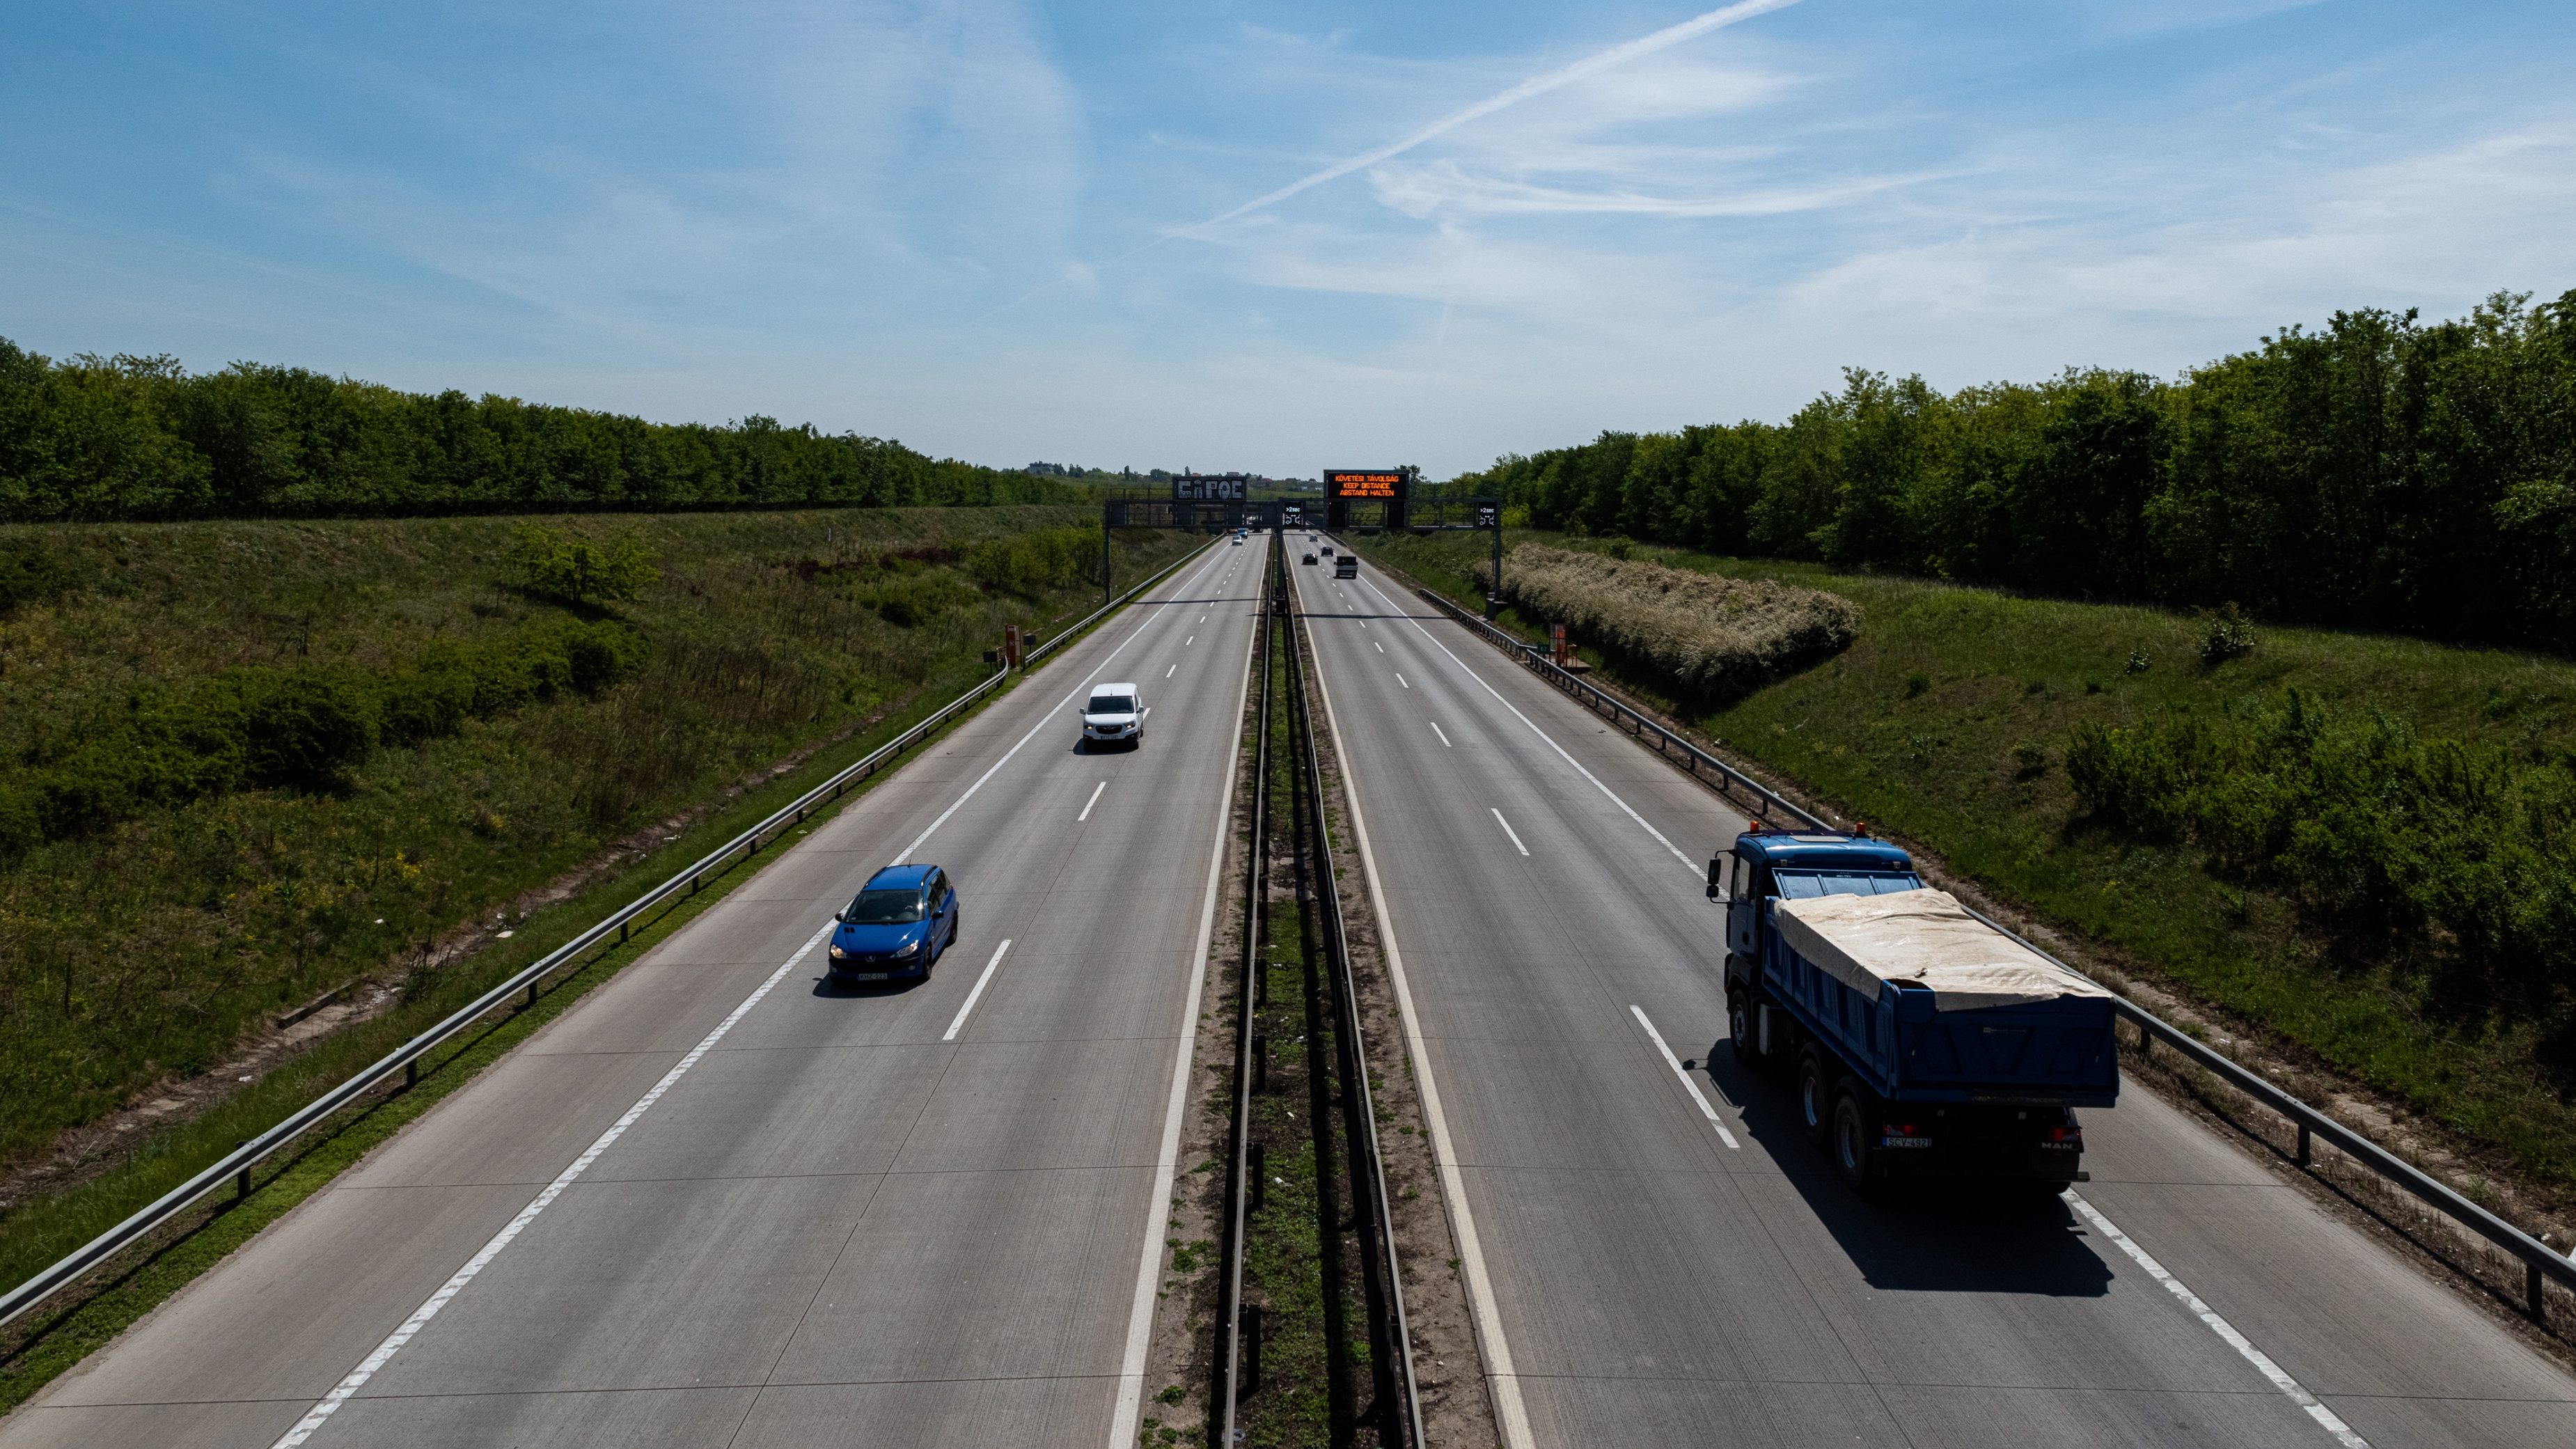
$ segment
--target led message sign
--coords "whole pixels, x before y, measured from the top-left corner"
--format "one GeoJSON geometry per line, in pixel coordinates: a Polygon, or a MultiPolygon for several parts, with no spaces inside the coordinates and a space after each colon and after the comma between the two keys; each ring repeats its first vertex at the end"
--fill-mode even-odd
{"type": "Polygon", "coordinates": [[[1325,470],[1324,478],[1328,496],[1340,500],[1401,500],[1406,497],[1408,474],[1398,469],[1355,469],[1351,470],[1325,470]]]}

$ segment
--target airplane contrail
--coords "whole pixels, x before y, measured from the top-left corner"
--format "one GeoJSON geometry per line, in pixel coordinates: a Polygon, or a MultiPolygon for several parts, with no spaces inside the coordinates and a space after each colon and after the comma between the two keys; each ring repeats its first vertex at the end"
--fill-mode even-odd
{"type": "MultiPolygon", "coordinates": [[[[1529,79],[1495,95],[1442,116],[1398,140],[1335,163],[1195,225],[1170,230],[1092,269],[1094,276],[1174,239],[1205,231],[1403,153],[1469,123],[1621,65],[1725,27],[1795,4],[1800,0],[1740,0],[1529,79]]],[[[979,321],[1001,314],[1064,284],[1059,277],[981,315],[979,321]]]]}
{"type": "Polygon", "coordinates": [[[1609,48],[1447,114],[1400,139],[1335,163],[1176,234],[1185,234],[1220,225],[1415,148],[1461,126],[1620,65],[1742,21],[1795,4],[1799,0],[1742,0],[1738,3],[1707,12],[1635,40],[1609,48]]]}

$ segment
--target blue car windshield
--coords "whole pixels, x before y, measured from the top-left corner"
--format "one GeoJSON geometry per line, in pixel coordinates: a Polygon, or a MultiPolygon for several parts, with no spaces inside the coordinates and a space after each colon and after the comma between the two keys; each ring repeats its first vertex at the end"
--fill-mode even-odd
{"type": "Polygon", "coordinates": [[[863,925],[916,923],[924,920],[924,898],[921,890],[910,888],[862,890],[844,913],[844,922],[863,925]]]}

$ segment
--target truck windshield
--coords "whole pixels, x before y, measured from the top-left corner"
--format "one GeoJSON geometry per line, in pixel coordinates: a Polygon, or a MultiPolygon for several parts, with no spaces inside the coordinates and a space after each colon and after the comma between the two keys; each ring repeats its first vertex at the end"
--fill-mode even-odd
{"type": "Polygon", "coordinates": [[[1095,714],[1118,714],[1135,712],[1135,699],[1130,695],[1101,695],[1092,697],[1087,707],[1087,712],[1095,714]]]}
{"type": "Polygon", "coordinates": [[[844,914],[844,920],[851,924],[903,924],[924,920],[924,902],[921,890],[908,888],[862,890],[854,899],[844,914]]]}

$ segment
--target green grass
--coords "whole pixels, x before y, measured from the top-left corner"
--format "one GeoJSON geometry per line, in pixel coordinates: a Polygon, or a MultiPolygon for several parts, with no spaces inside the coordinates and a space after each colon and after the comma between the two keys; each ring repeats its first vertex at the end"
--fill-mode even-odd
{"type": "MultiPolygon", "coordinates": [[[[2080,722],[2124,727],[2178,709],[2211,710],[2296,687],[2331,709],[2388,711],[2429,736],[2506,749],[2517,760],[2561,760],[2576,742],[2576,664],[2550,657],[2377,635],[2259,625],[2254,651],[2210,669],[2198,657],[2207,622],[2154,609],[2033,599],[1909,578],[1838,574],[1813,566],[1729,559],[1637,546],[1635,554],[1684,568],[1828,588],[1861,607],[1859,637],[1844,653],[1722,708],[1677,703],[1655,677],[1616,658],[1596,659],[1619,685],[1671,710],[1736,752],[1901,838],[1921,843],[1957,870],[2140,970],[2261,1028],[2318,1063],[2436,1118],[2470,1145],[2561,1191],[2576,1186],[2576,1069],[2562,1045],[2563,1015],[2452,995],[2389,952],[2356,952],[2284,897],[2217,873],[2191,845],[2140,843],[2084,819],[2063,768],[2067,739],[2080,722]]],[[[1465,604],[1477,597],[1467,572],[1486,540],[1461,536],[1358,539],[1360,546],[1465,604]]],[[[1529,540],[1582,548],[1606,543],[1533,533],[1529,540]]],[[[1509,615],[1504,622],[1535,640],[1541,621],[1509,615]]]]}
{"type": "MultiPolygon", "coordinates": [[[[577,933],[599,915],[657,883],[946,702],[990,671],[970,655],[945,661],[871,727],[742,793],[632,864],[527,917],[510,938],[431,978],[418,978],[391,1012],[322,1039],[210,1113],[153,1134],[110,1171],[69,1192],[23,1204],[0,1221],[0,1281],[18,1282],[184,1180],[234,1146],[577,933]]],[[[502,1010],[425,1061],[417,1087],[382,1090],[350,1108],[257,1171],[249,1198],[220,1191],[111,1266],[109,1275],[68,1293],[0,1336],[0,1413],[22,1401],[379,1143],[748,876],[751,862],[738,861],[709,877],[704,892],[678,898],[640,923],[630,942],[601,949],[546,982],[535,1006],[502,1010]]],[[[866,791],[871,779],[810,817],[800,836],[866,791]]],[[[1184,545],[1171,541],[1153,553],[1175,553],[1184,545]]]]}

